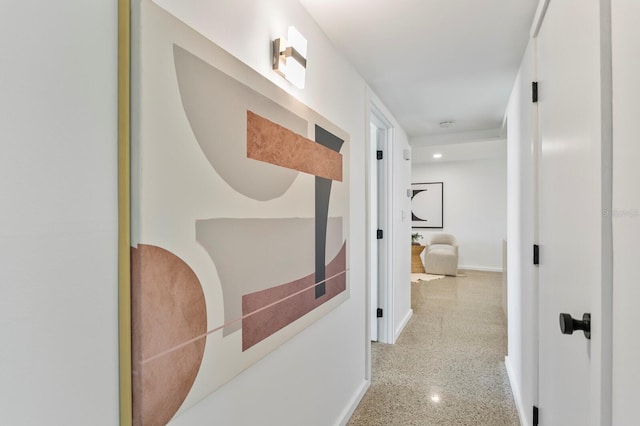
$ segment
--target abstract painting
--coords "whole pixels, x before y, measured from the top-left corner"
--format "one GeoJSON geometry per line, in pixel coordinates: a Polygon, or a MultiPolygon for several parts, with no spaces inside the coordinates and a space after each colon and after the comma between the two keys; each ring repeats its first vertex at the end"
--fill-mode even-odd
{"type": "Polygon", "coordinates": [[[349,216],[349,135],[219,47],[152,0],[138,0],[132,27],[138,43],[132,50],[131,223],[131,275],[133,419],[136,425],[166,424],[349,298],[348,236],[349,216]]]}
{"type": "Polygon", "coordinates": [[[434,183],[412,183],[411,209],[412,217],[412,228],[443,228],[443,182],[436,182],[434,183]]]}

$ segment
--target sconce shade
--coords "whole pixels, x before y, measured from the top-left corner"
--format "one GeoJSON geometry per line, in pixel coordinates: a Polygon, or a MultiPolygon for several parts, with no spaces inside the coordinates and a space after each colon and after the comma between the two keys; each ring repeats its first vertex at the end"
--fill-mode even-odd
{"type": "Polygon", "coordinates": [[[279,38],[273,41],[273,69],[298,88],[304,88],[305,82],[305,77],[307,60],[306,59],[307,43],[303,36],[293,27],[289,27],[288,39],[283,38],[279,38]]]}

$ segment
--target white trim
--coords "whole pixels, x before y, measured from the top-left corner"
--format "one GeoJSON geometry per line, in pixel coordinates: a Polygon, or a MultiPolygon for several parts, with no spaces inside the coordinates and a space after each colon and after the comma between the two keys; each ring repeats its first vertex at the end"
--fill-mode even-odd
{"type": "Polygon", "coordinates": [[[398,327],[395,332],[393,341],[394,345],[395,343],[413,315],[413,311],[411,308],[407,313],[406,315],[400,323],[398,327]]]}
{"type": "MultiPolygon", "coordinates": [[[[612,216],[602,214],[601,219],[601,269],[602,279],[599,291],[601,299],[600,348],[601,353],[600,378],[600,424],[612,424],[613,396],[613,284],[613,227],[612,216]]],[[[601,202],[602,211],[613,211],[613,80],[612,57],[612,21],[611,0],[600,0],[600,31],[601,107],[601,202]]]]}
{"type": "Polygon", "coordinates": [[[515,378],[512,366],[510,360],[509,356],[505,356],[505,365],[513,396],[516,407],[519,417],[521,426],[529,426],[526,415],[526,408],[523,404],[520,392],[520,388],[518,383],[515,378]]]}
{"type": "Polygon", "coordinates": [[[370,380],[364,380],[358,390],[353,396],[346,407],[343,411],[338,418],[337,422],[334,424],[341,426],[345,426],[350,419],[354,412],[357,407],[369,388],[371,384],[370,380]]]}
{"type": "MultiPolygon", "coordinates": [[[[366,192],[365,196],[367,208],[366,215],[366,263],[366,273],[365,304],[366,308],[365,317],[365,339],[364,343],[365,347],[365,380],[370,381],[372,376],[371,369],[371,293],[373,279],[377,281],[377,273],[375,277],[372,264],[374,256],[377,257],[377,249],[373,252],[373,220],[377,221],[377,214],[372,218],[372,196],[373,186],[372,163],[371,156],[367,155],[365,163],[366,173],[366,192]]],[[[367,100],[365,104],[365,115],[367,124],[365,127],[366,148],[367,154],[371,152],[372,147],[370,130],[371,126],[371,101],[369,91],[366,92],[367,100]]],[[[376,338],[378,338],[379,332],[379,328],[376,327],[376,338]]]]}
{"type": "Polygon", "coordinates": [[[384,343],[394,343],[395,294],[393,245],[395,236],[394,231],[394,190],[393,186],[394,166],[394,151],[392,147],[394,138],[393,132],[393,128],[387,127],[384,145],[385,158],[383,163],[385,167],[384,183],[386,196],[386,209],[384,221],[384,239],[386,247],[385,259],[386,265],[385,294],[381,305],[384,309],[383,322],[386,335],[385,339],[380,341],[384,343]]]}
{"type": "MultiPolygon", "coordinates": [[[[394,333],[394,295],[393,276],[394,268],[393,261],[392,244],[394,236],[393,229],[393,202],[394,198],[392,181],[393,177],[393,151],[392,147],[394,138],[393,127],[374,95],[369,92],[367,121],[367,133],[371,122],[385,133],[383,145],[384,157],[384,192],[386,196],[386,206],[384,217],[378,217],[377,224],[371,223],[373,216],[368,213],[369,223],[369,230],[368,234],[370,238],[367,249],[368,259],[367,268],[373,276],[372,264],[377,265],[381,256],[380,252],[372,249],[371,245],[378,244],[378,240],[373,237],[378,224],[384,231],[384,244],[386,244],[385,259],[385,276],[382,280],[383,284],[379,284],[378,307],[383,309],[385,315],[378,321],[378,341],[389,344],[393,343],[394,333]],[[373,259],[373,253],[377,253],[377,257],[373,259]]],[[[376,180],[375,184],[371,181],[374,174],[373,170],[378,164],[372,163],[367,176],[368,182],[368,202],[372,199],[371,191],[378,190],[377,174],[375,174],[376,180]]],[[[371,327],[369,315],[371,308],[370,303],[367,315],[368,320],[367,335],[369,339],[371,327]]],[[[368,283],[368,287],[370,290],[375,277],[371,276],[368,283]]],[[[370,292],[367,296],[368,302],[372,301],[370,292]]],[[[368,354],[368,360],[370,369],[370,354],[368,354]]]]}
{"type": "Polygon", "coordinates": [[[534,18],[532,26],[530,33],[531,37],[533,38],[537,37],[548,8],[550,0],[540,0],[534,18]]]}
{"type": "MultiPolygon", "coordinates": [[[[377,172],[376,170],[377,166],[375,158],[377,146],[373,140],[372,127],[377,128],[372,121],[373,116],[368,111],[369,123],[366,129],[366,141],[367,149],[366,167],[367,229],[366,237],[367,267],[367,311],[370,315],[367,324],[367,341],[379,341],[380,330],[377,318],[373,312],[374,304],[376,308],[379,302],[377,261],[378,255],[378,249],[374,236],[378,219],[377,172]]],[[[365,377],[370,379],[370,373],[365,377]]]]}
{"type": "Polygon", "coordinates": [[[489,272],[498,272],[502,273],[504,268],[500,267],[495,267],[475,266],[471,266],[459,265],[458,269],[461,270],[471,270],[489,272]]]}

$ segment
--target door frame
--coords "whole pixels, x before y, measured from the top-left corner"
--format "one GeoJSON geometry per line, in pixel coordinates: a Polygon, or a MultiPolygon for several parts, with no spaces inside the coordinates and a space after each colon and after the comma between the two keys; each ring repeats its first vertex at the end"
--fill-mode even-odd
{"type": "Polygon", "coordinates": [[[371,379],[371,333],[373,317],[372,313],[378,307],[383,309],[384,314],[382,318],[377,318],[378,331],[377,336],[379,342],[386,343],[394,343],[393,322],[393,266],[391,249],[393,240],[392,217],[392,209],[393,189],[392,182],[393,170],[392,163],[393,126],[370,93],[365,109],[366,125],[365,132],[366,150],[366,204],[367,208],[366,229],[366,269],[367,273],[366,282],[366,378],[371,379]],[[372,141],[371,129],[372,125],[382,130],[384,158],[384,181],[381,189],[385,192],[386,204],[383,210],[386,216],[382,220],[381,228],[384,232],[384,237],[381,241],[387,248],[384,255],[379,256],[376,234],[378,227],[378,178],[376,152],[378,148],[376,143],[372,141]],[[385,267],[384,280],[378,280],[378,262],[383,262],[385,267]],[[377,288],[377,306],[372,306],[372,294],[377,288]]]}
{"type": "MultiPolygon", "coordinates": [[[[374,163],[376,156],[378,128],[370,117],[369,124],[369,132],[367,150],[367,158],[369,171],[367,183],[368,187],[367,216],[367,237],[372,236],[376,231],[378,220],[378,193],[377,188],[378,182],[377,167],[377,163],[374,163]]],[[[369,278],[368,283],[368,293],[369,333],[370,341],[379,341],[379,330],[377,316],[374,312],[374,308],[379,306],[378,283],[378,269],[375,261],[378,257],[378,245],[372,242],[367,242],[367,273],[369,278]]]]}

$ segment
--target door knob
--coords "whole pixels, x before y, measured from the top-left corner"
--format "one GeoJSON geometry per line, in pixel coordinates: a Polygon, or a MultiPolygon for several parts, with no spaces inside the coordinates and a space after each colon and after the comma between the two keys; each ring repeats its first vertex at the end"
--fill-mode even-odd
{"type": "Polygon", "coordinates": [[[581,330],[583,331],[586,338],[590,340],[590,313],[584,313],[581,321],[573,318],[570,314],[565,313],[561,313],[559,316],[560,329],[562,334],[566,334],[571,335],[574,331],[581,330]]]}

